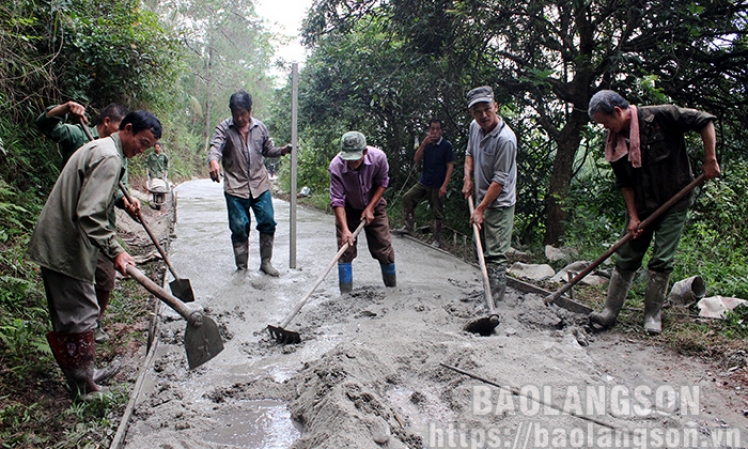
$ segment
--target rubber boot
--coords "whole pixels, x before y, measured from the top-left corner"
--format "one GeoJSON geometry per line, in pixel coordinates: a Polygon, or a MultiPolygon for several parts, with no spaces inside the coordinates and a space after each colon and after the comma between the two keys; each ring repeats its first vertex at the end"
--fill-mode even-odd
{"type": "Polygon", "coordinates": [[[433,240],[431,246],[435,248],[441,248],[441,234],[443,227],[443,220],[435,220],[434,225],[433,240]]]}
{"type": "Polygon", "coordinates": [[[648,270],[648,276],[644,302],[645,309],[644,314],[644,329],[648,334],[653,335],[660,334],[662,330],[661,319],[661,311],[669,283],[670,274],[651,270],[648,270]]]}
{"type": "Polygon", "coordinates": [[[86,401],[91,400],[107,392],[107,389],[96,384],[94,380],[94,362],[95,354],[94,331],[90,330],[80,333],[48,332],[47,338],[54,356],[64,375],[75,399],[86,401]]]}
{"type": "Polygon", "coordinates": [[[616,322],[619,313],[624,303],[626,296],[633,281],[636,272],[632,271],[622,270],[616,267],[613,272],[609,284],[606,301],[603,311],[599,313],[594,312],[589,315],[589,323],[605,328],[612,327],[616,322]]]}
{"type": "Polygon", "coordinates": [[[352,290],[352,265],[351,261],[346,263],[338,263],[339,286],[341,295],[342,294],[350,293],[352,290]]]}
{"type": "Polygon", "coordinates": [[[506,267],[502,264],[488,264],[487,268],[491,290],[494,302],[497,305],[503,299],[506,288],[506,267]]]}
{"type": "Polygon", "coordinates": [[[260,233],[260,243],[261,265],[260,270],[269,275],[275,277],[280,277],[280,272],[272,266],[271,262],[273,250],[274,238],[274,234],[264,233],[260,233]]]}
{"type": "Polygon", "coordinates": [[[109,335],[105,332],[101,322],[105,315],[111,295],[111,291],[96,288],[95,292],[99,309],[99,313],[97,321],[97,326],[95,330],[95,342],[100,344],[105,342],[110,339],[109,335]]]}
{"type": "Polygon", "coordinates": [[[249,252],[249,244],[248,240],[240,243],[234,243],[233,248],[235,259],[235,263],[238,271],[247,270],[248,266],[249,252]]]}
{"type": "Polygon", "coordinates": [[[412,235],[414,230],[414,216],[413,211],[403,209],[403,216],[404,226],[393,231],[395,234],[399,234],[412,235]]]}
{"type": "Polygon", "coordinates": [[[93,376],[94,382],[97,384],[101,384],[107,381],[118,373],[121,369],[121,365],[119,361],[115,358],[107,367],[100,369],[95,369],[93,376]]]}
{"type": "Polygon", "coordinates": [[[390,287],[396,287],[396,271],[395,262],[388,264],[380,264],[382,273],[382,275],[385,286],[390,287]]]}
{"type": "Polygon", "coordinates": [[[100,320],[96,320],[96,328],[94,331],[94,337],[95,343],[101,344],[104,343],[110,339],[110,338],[106,332],[104,331],[100,320]]]}

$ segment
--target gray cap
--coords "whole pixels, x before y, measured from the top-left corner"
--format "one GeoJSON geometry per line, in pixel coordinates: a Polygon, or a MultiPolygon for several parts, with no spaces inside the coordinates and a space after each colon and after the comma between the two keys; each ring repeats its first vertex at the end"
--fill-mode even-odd
{"type": "Polygon", "coordinates": [[[344,134],[341,139],[341,151],[340,155],[343,160],[349,161],[355,161],[360,159],[363,157],[363,153],[367,145],[365,137],[361,132],[351,131],[344,134]]]}
{"type": "Polygon", "coordinates": [[[494,102],[494,96],[492,88],[489,86],[481,86],[471,90],[467,95],[468,108],[472,107],[474,104],[482,102],[494,102]]]}

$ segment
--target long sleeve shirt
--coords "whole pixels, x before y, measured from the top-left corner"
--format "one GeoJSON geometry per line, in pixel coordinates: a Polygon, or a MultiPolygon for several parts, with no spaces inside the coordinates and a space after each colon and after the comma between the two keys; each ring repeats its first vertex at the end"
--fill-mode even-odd
{"type": "Polygon", "coordinates": [[[355,170],[351,170],[343,159],[338,155],[333,159],[329,167],[330,179],[330,196],[332,208],[347,206],[355,210],[362,210],[367,207],[377,187],[387,188],[389,184],[389,167],[385,153],[379,149],[372,147],[367,147],[367,152],[363,159],[363,163],[355,170]]]}
{"type": "Polygon", "coordinates": [[[108,224],[108,216],[113,210],[118,184],[124,174],[123,164],[125,159],[119,135],[116,133],[109,137],[92,141],[73,154],[59,176],[40,215],[30,243],[29,254],[32,260],[44,267],[82,281],[93,283],[98,251],[102,251],[110,260],[125,251],[117,240],[116,231],[108,224]]]}
{"type": "Polygon", "coordinates": [[[233,123],[233,118],[228,118],[220,123],[215,129],[209,151],[208,162],[215,160],[223,163],[224,179],[224,190],[227,194],[244,199],[257,198],[270,188],[269,176],[264,164],[264,157],[282,157],[282,149],[275,146],[266,126],[259,120],[252,118],[250,122],[247,143],[243,138],[240,131],[233,123]]]}
{"type": "MultiPolygon", "coordinates": [[[[72,155],[80,148],[90,142],[88,137],[80,124],[76,125],[65,123],[68,116],[60,117],[50,117],[46,114],[56,106],[49,106],[36,120],[36,125],[44,135],[54,141],[59,145],[62,158],[62,170],[72,155]]],[[[124,174],[122,178],[122,182],[126,187],[128,184],[128,161],[125,157],[124,162],[124,174]]],[[[116,231],[116,214],[113,209],[108,218],[109,223],[112,229],[116,231]]],[[[115,193],[116,204],[121,207],[124,195],[118,188],[115,193]]],[[[90,130],[94,139],[99,139],[97,127],[92,127],[90,130]]]]}

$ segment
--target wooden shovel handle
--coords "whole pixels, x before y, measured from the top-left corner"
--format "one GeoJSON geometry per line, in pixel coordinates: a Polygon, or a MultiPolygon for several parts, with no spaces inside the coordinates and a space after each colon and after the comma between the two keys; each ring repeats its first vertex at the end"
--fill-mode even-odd
{"type": "Polygon", "coordinates": [[[200,312],[191,310],[181,301],[159,286],[134,266],[129,264],[126,267],[126,272],[144,287],[148,291],[160,299],[182,316],[186,320],[191,324],[198,326],[202,325],[202,315],[200,312]]]}
{"type": "MultiPolygon", "coordinates": [[[[343,254],[347,250],[349,246],[348,242],[345,242],[341,247],[333,258],[329,263],[326,268],[309,291],[304,297],[296,306],[292,312],[278,327],[282,328],[286,327],[305,304],[319,285],[323,282],[328,273],[343,254]]],[[[366,219],[363,219],[351,236],[355,239],[363,229],[366,223],[366,219]]]]}
{"type": "MultiPolygon", "coordinates": [[[[593,270],[606,260],[622,246],[627,242],[633,238],[633,234],[628,232],[624,236],[604,253],[579,273],[570,281],[564,285],[557,291],[545,298],[544,302],[548,305],[553,303],[562,295],[589,274],[593,270]]],[[[668,210],[698,185],[706,178],[703,173],[695,179],[665,203],[658,208],[643,221],[639,223],[637,230],[641,230],[645,228],[661,215],[668,210]]]]}
{"type": "MultiPolygon", "coordinates": [[[[476,244],[476,250],[483,278],[485,300],[491,315],[495,314],[494,302],[491,290],[489,277],[488,274],[481,241],[480,234],[477,224],[473,223],[472,227],[476,244]]],[[[474,201],[472,196],[468,196],[468,201],[471,218],[474,211],[474,201]]]]}
{"type": "MultiPolygon", "coordinates": [[[[157,239],[148,226],[140,211],[137,212],[137,217],[156,247],[158,251],[164,260],[175,279],[179,280],[180,279],[173,268],[166,254],[159,244],[157,239]]],[[[130,204],[134,203],[123,183],[119,181],[119,186],[125,197],[130,204]]],[[[91,131],[85,123],[79,122],[82,128],[89,140],[94,140],[91,131]]]]}

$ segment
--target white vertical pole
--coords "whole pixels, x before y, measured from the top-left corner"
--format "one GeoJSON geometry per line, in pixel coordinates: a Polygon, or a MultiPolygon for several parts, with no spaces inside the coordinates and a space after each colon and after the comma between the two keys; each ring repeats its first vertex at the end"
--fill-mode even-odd
{"type": "Polygon", "coordinates": [[[296,215],[297,193],[297,162],[298,140],[297,128],[298,114],[298,63],[293,63],[292,68],[292,120],[291,127],[292,139],[291,165],[290,210],[290,225],[289,266],[292,270],[296,268],[296,215]]]}

